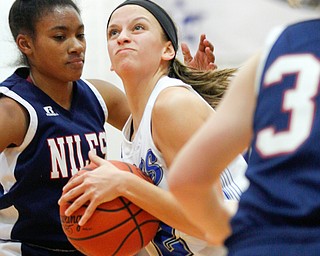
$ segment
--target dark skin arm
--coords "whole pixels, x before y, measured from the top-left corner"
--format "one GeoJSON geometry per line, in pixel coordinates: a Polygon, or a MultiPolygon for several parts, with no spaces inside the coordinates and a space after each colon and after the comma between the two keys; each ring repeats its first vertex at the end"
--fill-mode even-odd
{"type": "Polygon", "coordinates": [[[11,145],[16,146],[20,146],[22,143],[26,134],[29,122],[29,117],[26,110],[22,106],[12,99],[5,96],[1,96],[0,99],[0,131],[1,129],[0,138],[0,152],[4,151],[8,147],[11,145]]]}
{"type": "Polygon", "coordinates": [[[112,84],[108,82],[102,80],[94,79],[88,79],[89,83],[90,81],[95,86],[102,96],[107,106],[108,110],[108,120],[106,120],[109,124],[118,129],[121,130],[128,118],[130,114],[129,108],[125,94],[119,88],[112,84]]]}

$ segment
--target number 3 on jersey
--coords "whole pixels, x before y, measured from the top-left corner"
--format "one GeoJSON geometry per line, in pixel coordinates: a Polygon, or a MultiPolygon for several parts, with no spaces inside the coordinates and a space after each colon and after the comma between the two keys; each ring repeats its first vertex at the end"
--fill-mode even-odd
{"type": "Polygon", "coordinates": [[[315,103],[313,99],[318,93],[320,73],[320,62],[316,57],[310,54],[300,54],[298,55],[288,55],[279,57],[269,68],[265,75],[264,86],[275,86],[279,85],[285,76],[288,75],[296,74],[295,84],[292,88],[285,91],[282,104],[282,111],[290,111],[291,115],[289,120],[288,129],[281,131],[276,131],[275,127],[270,126],[258,132],[256,146],[261,155],[266,157],[293,152],[309,137],[313,124],[315,109],[315,103]]]}

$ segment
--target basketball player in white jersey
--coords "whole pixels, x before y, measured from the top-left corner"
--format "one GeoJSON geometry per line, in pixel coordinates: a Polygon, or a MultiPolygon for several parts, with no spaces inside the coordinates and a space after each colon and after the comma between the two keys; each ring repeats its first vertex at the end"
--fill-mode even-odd
{"type": "MultiPolygon", "coordinates": [[[[62,192],[62,188],[75,173],[88,162],[88,151],[93,150],[101,157],[106,157],[107,149],[107,135],[104,129],[106,120],[118,129],[122,128],[129,115],[128,103],[122,91],[115,86],[104,81],[92,80],[92,83],[81,78],[85,58],[86,42],[84,35],[84,28],[79,9],[72,0],[15,0],[10,10],[9,19],[11,32],[19,50],[23,54],[24,64],[0,84],[0,256],[30,256],[39,255],[43,256],[82,255],[69,242],[62,230],[57,202],[62,192]]],[[[214,60],[211,47],[207,42],[202,41],[200,50],[195,56],[203,60],[214,60]]],[[[214,65],[209,63],[209,67],[214,65]]]]}
{"type": "MultiPolygon", "coordinates": [[[[168,191],[166,179],[169,167],[178,151],[190,137],[214,111],[211,106],[216,107],[234,70],[226,70],[206,72],[198,72],[188,69],[175,58],[178,48],[177,31],[170,17],[161,7],[150,1],[138,0],[129,0],[118,6],[110,16],[107,29],[108,49],[113,69],[122,79],[132,114],[128,120],[123,130],[122,160],[136,165],[147,175],[151,177],[154,183],[153,185],[129,173],[119,172],[114,166],[91,154],[91,159],[99,165],[104,165],[92,172],[76,178],[65,187],[66,194],[60,199],[64,201],[77,198],[65,213],[69,215],[80,206],[90,200],[89,205],[79,224],[84,224],[99,203],[111,200],[122,195],[161,220],[160,228],[155,237],[146,249],[150,255],[220,255],[224,254],[224,249],[210,246],[204,240],[203,232],[188,220],[180,206],[168,191]],[[210,102],[208,103],[202,98],[200,94],[210,102]]],[[[246,165],[244,159],[239,155],[221,176],[222,185],[225,198],[238,200],[247,184],[243,175],[246,165]],[[238,177],[234,176],[236,169],[238,177]]],[[[220,181],[217,186],[222,195],[220,181]]]]}

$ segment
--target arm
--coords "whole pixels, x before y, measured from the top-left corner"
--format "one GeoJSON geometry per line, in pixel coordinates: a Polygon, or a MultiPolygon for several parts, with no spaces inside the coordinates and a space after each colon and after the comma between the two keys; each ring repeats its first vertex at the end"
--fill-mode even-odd
{"type": "MultiPolygon", "coordinates": [[[[131,174],[126,172],[119,172],[113,165],[106,161],[96,157],[93,159],[97,165],[104,165],[90,173],[74,178],[65,188],[66,195],[60,199],[66,201],[77,197],[75,202],[66,211],[67,216],[89,200],[90,202],[85,214],[80,223],[82,226],[92,214],[97,205],[115,198],[119,196],[123,196],[167,224],[176,228],[185,233],[204,239],[203,233],[191,222],[186,218],[184,213],[176,199],[170,193],[131,174]]],[[[153,133],[156,133],[156,143],[164,153],[165,161],[169,164],[176,153],[189,137],[204,121],[208,115],[207,113],[212,113],[212,109],[196,96],[185,89],[170,88],[162,95],[158,98],[152,120],[160,120],[153,124],[153,133]],[[160,126],[167,123],[168,118],[175,121],[163,131],[160,126]],[[175,139],[173,143],[158,143],[163,137],[168,141],[175,139]],[[179,90],[179,93],[171,93],[175,97],[169,97],[170,90],[179,90]],[[189,105],[190,110],[186,111],[190,114],[185,114],[185,107],[189,105]],[[180,114],[184,114],[186,118],[180,118],[180,114]],[[183,104],[177,103],[183,100],[183,104]]]]}
{"type": "Polygon", "coordinates": [[[125,94],[117,87],[114,85],[105,81],[96,79],[87,79],[95,86],[102,96],[107,106],[108,110],[108,120],[106,120],[109,124],[120,130],[121,130],[128,118],[130,114],[129,108],[125,94]]]}
{"type": "Polygon", "coordinates": [[[4,96],[0,97],[0,131],[1,129],[0,138],[0,153],[10,145],[16,146],[20,146],[23,141],[28,128],[29,118],[26,110],[19,104],[15,101],[10,98],[4,96]]]}
{"type": "Polygon", "coordinates": [[[182,214],[179,215],[180,209],[179,205],[170,192],[164,190],[129,172],[125,172],[121,171],[109,162],[89,152],[89,159],[99,167],[94,170],[72,178],[63,189],[64,195],[59,199],[59,204],[72,200],[73,202],[65,212],[66,216],[70,215],[86,203],[89,202],[85,212],[78,223],[81,226],[87,222],[94,212],[98,205],[116,198],[116,197],[123,196],[138,206],[169,225],[173,225],[183,231],[176,222],[190,223],[188,226],[188,233],[201,239],[205,239],[203,233],[182,214]]]}
{"type": "Polygon", "coordinates": [[[231,161],[249,145],[252,133],[252,118],[255,104],[254,85],[257,60],[257,56],[240,70],[230,87],[230,89],[219,106],[216,113],[199,130],[182,149],[179,153],[171,167],[168,179],[170,189],[185,209],[188,215],[191,220],[197,220],[197,225],[205,232],[207,232],[207,240],[213,243],[222,243],[226,237],[230,232],[229,222],[230,214],[225,207],[225,205],[219,198],[217,194],[212,188],[212,184],[219,180],[220,174],[231,161]]]}
{"type": "Polygon", "coordinates": [[[182,52],[184,59],[184,64],[188,66],[196,69],[203,70],[213,70],[217,68],[216,64],[214,64],[215,60],[214,49],[213,45],[207,40],[205,35],[203,34],[200,36],[200,40],[197,52],[193,58],[187,45],[188,44],[182,43],[181,46],[182,52]]]}

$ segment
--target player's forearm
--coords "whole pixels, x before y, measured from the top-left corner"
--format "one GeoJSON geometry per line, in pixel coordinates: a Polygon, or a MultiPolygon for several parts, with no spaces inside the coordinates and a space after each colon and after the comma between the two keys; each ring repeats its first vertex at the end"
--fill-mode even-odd
{"type": "Polygon", "coordinates": [[[165,190],[138,178],[130,174],[129,179],[126,183],[126,187],[123,187],[122,194],[129,200],[159,219],[160,220],[170,226],[174,227],[180,231],[199,238],[204,240],[204,233],[186,217],[184,211],[181,206],[173,195],[169,192],[165,190]]]}
{"type": "Polygon", "coordinates": [[[181,193],[177,193],[175,194],[177,198],[183,206],[190,220],[191,220],[201,229],[205,232],[206,236],[206,240],[210,243],[216,245],[222,245],[225,239],[230,233],[230,228],[229,223],[230,217],[234,214],[228,202],[227,204],[222,197],[220,189],[216,186],[215,188],[207,186],[209,187],[195,187],[186,189],[181,193]]]}

